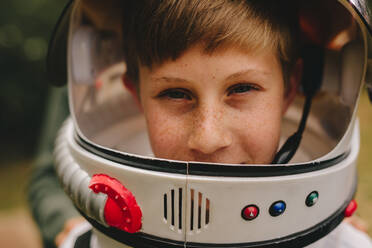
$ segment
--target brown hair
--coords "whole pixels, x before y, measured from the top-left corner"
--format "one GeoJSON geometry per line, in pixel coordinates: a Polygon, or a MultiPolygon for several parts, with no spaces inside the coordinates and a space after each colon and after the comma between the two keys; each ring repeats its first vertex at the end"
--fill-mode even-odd
{"type": "Polygon", "coordinates": [[[296,29],[297,19],[295,1],[289,0],[284,1],[272,0],[139,0],[133,1],[129,0],[124,4],[123,23],[124,53],[127,65],[127,75],[134,83],[139,81],[139,64],[150,68],[155,64],[160,64],[170,59],[174,60],[178,58],[189,48],[197,44],[203,44],[205,53],[212,53],[217,49],[228,46],[233,46],[250,51],[259,51],[265,49],[270,49],[276,53],[282,65],[285,83],[295,61],[297,54],[296,29]]]}

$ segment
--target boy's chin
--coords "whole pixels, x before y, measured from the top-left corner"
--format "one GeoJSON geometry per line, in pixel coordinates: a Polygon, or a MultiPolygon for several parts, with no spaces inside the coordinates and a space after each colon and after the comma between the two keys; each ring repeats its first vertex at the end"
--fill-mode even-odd
{"type": "Polygon", "coordinates": [[[157,158],[187,162],[203,163],[220,164],[227,164],[232,165],[230,164],[237,165],[250,165],[255,164],[260,165],[266,164],[271,162],[262,161],[257,163],[251,159],[237,159],[233,156],[225,158],[221,158],[210,156],[177,156],[167,155],[163,156],[154,154],[157,158]]]}

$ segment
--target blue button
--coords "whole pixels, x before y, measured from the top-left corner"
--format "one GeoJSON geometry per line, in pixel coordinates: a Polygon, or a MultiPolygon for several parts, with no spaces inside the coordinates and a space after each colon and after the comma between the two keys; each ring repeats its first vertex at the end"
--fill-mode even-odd
{"type": "Polygon", "coordinates": [[[277,201],[275,202],[271,205],[271,206],[269,210],[270,215],[274,217],[278,216],[284,213],[286,208],[286,205],[284,201],[277,201]]]}

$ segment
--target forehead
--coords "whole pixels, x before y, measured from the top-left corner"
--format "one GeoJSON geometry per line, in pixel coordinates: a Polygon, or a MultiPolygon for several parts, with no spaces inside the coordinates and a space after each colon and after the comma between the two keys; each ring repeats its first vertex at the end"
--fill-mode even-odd
{"type": "Polygon", "coordinates": [[[226,77],[241,72],[251,73],[255,72],[260,74],[269,76],[276,73],[281,73],[281,66],[276,52],[269,49],[262,51],[252,51],[234,47],[233,46],[221,48],[211,53],[205,51],[202,45],[199,44],[187,50],[177,59],[169,59],[161,63],[157,63],[151,67],[144,66],[140,66],[140,72],[145,73],[151,73],[153,77],[158,77],[164,74],[171,75],[193,74],[197,73],[204,74],[207,72],[212,74],[226,77]]]}

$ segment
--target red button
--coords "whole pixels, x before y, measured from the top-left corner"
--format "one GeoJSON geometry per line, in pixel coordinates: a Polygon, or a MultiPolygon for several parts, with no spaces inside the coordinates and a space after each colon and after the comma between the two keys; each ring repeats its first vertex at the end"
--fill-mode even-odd
{"type": "Polygon", "coordinates": [[[243,219],[247,220],[251,220],[255,219],[258,215],[259,214],[259,210],[257,206],[253,205],[249,205],[244,208],[243,207],[242,214],[243,219]]]}
{"type": "Polygon", "coordinates": [[[352,200],[349,204],[345,210],[344,215],[346,217],[351,217],[356,210],[357,208],[357,204],[355,200],[352,200]]]}

